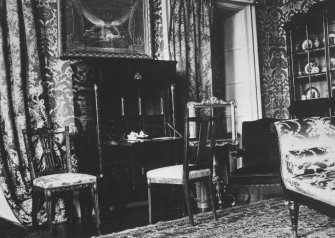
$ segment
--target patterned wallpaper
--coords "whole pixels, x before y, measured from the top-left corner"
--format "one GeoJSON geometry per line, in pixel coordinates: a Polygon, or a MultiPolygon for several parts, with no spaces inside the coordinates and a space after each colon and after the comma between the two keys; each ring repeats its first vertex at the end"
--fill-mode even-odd
{"type": "MultiPolygon", "coordinates": [[[[265,117],[285,118],[289,117],[288,107],[290,103],[289,98],[289,88],[287,68],[287,61],[285,39],[285,33],[283,29],[283,23],[299,12],[306,11],[315,3],[320,0],[259,0],[257,6],[257,19],[259,50],[262,96],[263,112],[265,117]]],[[[36,14],[40,38],[41,51],[44,58],[43,64],[45,69],[43,73],[49,97],[50,116],[56,125],[74,125],[74,115],[72,85],[72,72],[70,64],[74,62],[59,60],[57,56],[57,0],[33,0],[37,8],[36,14]]],[[[163,57],[161,52],[164,47],[162,39],[162,17],[161,0],[153,0],[153,5],[154,11],[153,18],[154,20],[152,25],[155,30],[153,33],[153,42],[154,56],[158,59],[163,57]]]]}
{"type": "Polygon", "coordinates": [[[56,126],[73,125],[73,106],[72,83],[71,78],[72,72],[70,68],[70,61],[64,61],[59,59],[57,55],[57,26],[58,28],[57,19],[57,0],[34,0],[34,4],[36,5],[36,15],[38,27],[37,26],[40,49],[42,57],[44,83],[48,93],[48,105],[50,109],[50,114],[49,116],[56,126]]]}
{"type": "MultiPolygon", "coordinates": [[[[72,70],[70,66],[71,63],[76,63],[73,61],[66,61],[58,59],[58,41],[57,37],[58,31],[57,6],[57,0],[33,0],[36,7],[36,21],[37,25],[40,50],[43,60],[43,74],[44,80],[48,93],[48,105],[50,109],[50,117],[56,126],[70,125],[73,129],[74,125],[74,111],[72,85],[72,70]]],[[[153,33],[153,45],[154,57],[159,60],[162,56],[160,50],[164,48],[162,37],[162,22],[161,18],[162,14],[161,4],[161,0],[152,0],[153,4],[153,15],[152,13],[153,21],[152,26],[154,30],[153,33]]]]}
{"type": "MultiPolygon", "coordinates": [[[[80,145],[95,145],[91,138],[95,138],[95,131],[94,102],[94,92],[85,90],[89,87],[92,90],[92,85],[81,79],[86,77],[76,78],[73,75],[73,70],[79,70],[79,75],[84,75],[89,74],[92,70],[84,61],[72,60],[60,60],[58,56],[58,33],[57,0],[33,0],[35,9],[37,29],[37,36],[40,49],[39,50],[42,60],[42,74],[44,87],[48,94],[46,106],[49,107],[49,117],[56,127],[61,126],[69,125],[73,133],[77,151],[74,155],[79,155],[80,159],[80,166],[91,168],[90,173],[94,174],[97,169],[92,162],[89,166],[84,166],[96,154],[92,146],[80,147],[80,145]],[[80,149],[86,152],[80,154],[80,149]]],[[[163,57],[162,53],[164,48],[162,18],[162,7],[161,0],[152,0],[152,21],[151,25],[152,29],[152,41],[153,57],[160,60],[163,57]]]]}
{"type": "Polygon", "coordinates": [[[258,35],[259,58],[262,96],[263,116],[273,118],[289,118],[289,113],[288,108],[290,104],[290,99],[287,64],[286,45],[285,31],[283,29],[284,23],[297,13],[301,12],[305,12],[314,4],[320,0],[257,0],[256,12],[258,35]]]}

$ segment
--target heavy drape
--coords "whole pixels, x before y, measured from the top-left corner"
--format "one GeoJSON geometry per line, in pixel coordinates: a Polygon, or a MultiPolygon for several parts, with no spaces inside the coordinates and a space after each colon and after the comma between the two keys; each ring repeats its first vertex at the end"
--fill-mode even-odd
{"type": "MultiPolygon", "coordinates": [[[[22,133],[22,128],[41,127],[49,123],[47,115],[46,102],[46,93],[44,93],[43,80],[41,74],[40,56],[38,52],[35,23],[33,1],[29,0],[0,0],[0,182],[1,188],[9,204],[19,221],[24,224],[29,224],[31,221],[31,186],[30,175],[22,133]]],[[[41,212],[41,218],[43,219],[45,213],[41,212]]],[[[58,208],[62,206],[57,205],[58,208]]]]}
{"type": "Polygon", "coordinates": [[[213,20],[213,5],[212,0],[171,0],[171,14],[169,36],[169,47],[171,59],[178,61],[177,68],[178,73],[182,80],[187,84],[182,87],[187,91],[183,94],[185,98],[185,102],[192,101],[200,101],[209,97],[212,96],[212,74],[211,51],[211,27],[213,20]]]}
{"type": "MultiPolygon", "coordinates": [[[[69,124],[72,135],[77,133],[74,123],[74,108],[73,98],[71,61],[64,61],[59,59],[57,53],[58,40],[57,35],[57,0],[0,0],[0,185],[14,213],[22,224],[30,224],[31,218],[30,177],[21,130],[22,128],[41,127],[49,123],[58,128],[69,124]]],[[[161,15],[160,0],[154,0],[153,24],[155,30],[161,30],[161,15]]],[[[56,220],[59,221],[65,218],[64,204],[60,199],[56,207],[56,220]]],[[[79,165],[77,157],[73,152],[72,157],[73,169],[77,172],[79,165]]],[[[155,50],[159,49],[161,41],[159,38],[160,34],[155,33],[155,50]]],[[[46,213],[42,210],[39,216],[43,222],[46,213]]],[[[155,58],[159,54],[155,51],[155,58]]]]}

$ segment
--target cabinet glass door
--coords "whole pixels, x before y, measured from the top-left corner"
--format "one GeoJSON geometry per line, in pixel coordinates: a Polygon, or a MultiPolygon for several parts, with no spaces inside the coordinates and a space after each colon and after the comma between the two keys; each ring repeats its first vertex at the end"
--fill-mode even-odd
{"type": "MultiPolygon", "coordinates": [[[[334,11],[329,11],[327,12],[328,16],[327,22],[328,24],[328,37],[326,37],[326,40],[328,44],[329,48],[329,61],[328,65],[330,73],[331,91],[331,96],[334,97],[335,97],[335,15],[334,11]]],[[[331,7],[335,7],[335,3],[331,3],[331,7]]]]}
{"type": "Polygon", "coordinates": [[[303,18],[293,24],[292,35],[292,62],[294,94],[294,101],[317,99],[315,98],[329,98],[328,88],[327,73],[326,48],[326,45],[323,40],[325,35],[325,27],[323,15],[323,12],[314,12],[312,17],[303,18]]]}

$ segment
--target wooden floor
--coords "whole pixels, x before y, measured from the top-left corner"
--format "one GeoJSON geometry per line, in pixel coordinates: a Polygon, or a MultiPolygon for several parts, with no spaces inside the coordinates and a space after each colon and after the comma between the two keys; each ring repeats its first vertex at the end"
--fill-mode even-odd
{"type": "MultiPolygon", "coordinates": [[[[76,220],[71,223],[57,224],[53,226],[54,228],[51,234],[45,227],[41,227],[38,231],[31,231],[30,229],[19,226],[0,218],[0,238],[41,238],[39,237],[48,238],[89,238],[89,237],[107,234],[141,226],[148,225],[148,209],[147,204],[141,204],[143,205],[120,209],[116,209],[109,212],[104,211],[106,215],[103,219],[102,225],[99,233],[95,226],[95,219],[91,217],[86,221],[76,220]]],[[[183,216],[182,204],[178,202],[169,195],[169,198],[164,204],[157,204],[153,208],[155,219],[160,221],[177,219],[183,216]]],[[[282,195],[279,193],[274,193],[270,196],[250,196],[253,197],[257,197],[252,202],[282,195]]],[[[236,205],[243,204],[245,200],[236,201],[236,205]]],[[[244,199],[245,195],[241,194],[239,195],[244,199]]]]}
{"type": "MultiPolygon", "coordinates": [[[[47,229],[47,227],[40,227],[38,231],[31,231],[31,229],[22,227],[0,218],[0,238],[35,238],[39,237],[48,238],[86,238],[120,231],[141,226],[148,225],[148,209],[147,205],[141,205],[143,206],[133,207],[125,209],[113,211],[109,213],[109,217],[103,219],[102,225],[99,233],[95,226],[95,218],[92,217],[86,221],[81,221],[79,218],[71,223],[57,224],[53,226],[53,231],[51,234],[47,229]]],[[[176,219],[182,217],[182,214],[179,208],[169,205],[168,208],[156,209],[155,217],[162,221],[176,219]]]]}

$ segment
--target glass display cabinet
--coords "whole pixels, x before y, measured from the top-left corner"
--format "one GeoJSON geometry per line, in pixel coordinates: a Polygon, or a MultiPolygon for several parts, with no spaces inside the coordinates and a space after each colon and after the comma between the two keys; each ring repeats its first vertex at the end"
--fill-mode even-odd
{"type": "Polygon", "coordinates": [[[289,77],[291,100],[290,112],[293,117],[332,115],[334,111],[332,107],[335,95],[335,12],[328,9],[334,9],[335,5],[334,1],[324,1],[313,5],[307,13],[296,14],[291,21],[286,23],[285,26],[287,45],[289,77]]]}

